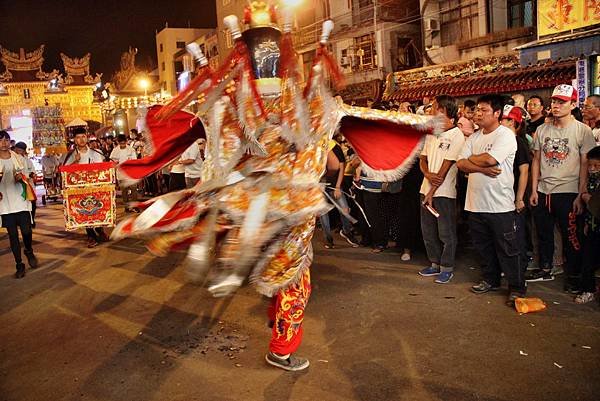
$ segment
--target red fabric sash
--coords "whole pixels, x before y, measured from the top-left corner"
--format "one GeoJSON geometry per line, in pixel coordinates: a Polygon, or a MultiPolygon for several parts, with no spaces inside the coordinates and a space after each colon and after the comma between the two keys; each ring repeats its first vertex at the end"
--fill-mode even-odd
{"type": "Polygon", "coordinates": [[[342,119],[340,131],[350,143],[363,163],[375,170],[393,170],[411,163],[415,155],[414,153],[425,133],[409,125],[401,125],[381,120],[368,120],[347,116],[342,119]]]}
{"type": "Polygon", "coordinates": [[[119,169],[126,176],[134,180],[140,180],[154,173],[180,155],[199,138],[205,138],[205,131],[201,121],[197,119],[194,115],[180,110],[166,120],[159,120],[156,116],[162,108],[162,106],[153,106],[148,110],[147,119],[147,125],[153,148],[153,154],[139,159],[129,160],[119,165],[119,169]]]}

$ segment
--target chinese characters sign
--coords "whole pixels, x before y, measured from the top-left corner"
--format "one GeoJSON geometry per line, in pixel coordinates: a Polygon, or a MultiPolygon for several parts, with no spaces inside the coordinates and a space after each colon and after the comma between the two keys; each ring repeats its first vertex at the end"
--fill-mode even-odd
{"type": "Polygon", "coordinates": [[[600,0],[538,0],[538,35],[541,36],[578,29],[584,27],[600,24],[600,0]]]}

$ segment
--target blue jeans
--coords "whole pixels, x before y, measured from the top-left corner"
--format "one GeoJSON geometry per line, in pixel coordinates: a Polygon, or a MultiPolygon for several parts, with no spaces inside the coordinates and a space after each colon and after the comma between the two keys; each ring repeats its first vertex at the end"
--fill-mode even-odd
{"type": "MultiPolygon", "coordinates": [[[[438,219],[430,213],[426,208],[421,207],[421,226],[422,234],[428,258],[430,262],[440,266],[441,271],[451,272],[454,270],[456,249],[457,245],[457,234],[456,230],[457,224],[456,199],[444,197],[433,197],[433,206],[440,214],[438,219]]],[[[425,197],[421,195],[421,203],[425,197]]]]}
{"type": "MultiPolygon", "coordinates": [[[[333,243],[333,239],[331,231],[330,221],[329,217],[329,213],[325,213],[320,216],[320,221],[327,243],[333,243]]],[[[340,213],[340,217],[342,222],[342,229],[345,234],[352,234],[352,224],[344,215],[340,213]]],[[[341,208],[349,212],[349,208],[347,200],[343,192],[338,200],[337,198],[336,201],[341,208]]],[[[328,187],[327,186],[326,190],[330,196],[335,199],[334,195],[334,188],[328,187]]]]}

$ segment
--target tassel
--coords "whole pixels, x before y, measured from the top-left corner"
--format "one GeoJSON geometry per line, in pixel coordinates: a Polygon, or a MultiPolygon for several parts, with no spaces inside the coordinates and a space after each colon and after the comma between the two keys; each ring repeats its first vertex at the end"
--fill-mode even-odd
{"type": "Polygon", "coordinates": [[[313,68],[310,69],[309,77],[306,84],[304,94],[305,100],[308,96],[312,85],[312,81],[314,78],[314,67],[319,63],[323,62],[327,70],[330,74],[335,88],[339,90],[345,86],[343,73],[334,57],[328,50],[325,44],[321,43],[319,48],[317,50],[317,54],[313,63],[313,68]]]}

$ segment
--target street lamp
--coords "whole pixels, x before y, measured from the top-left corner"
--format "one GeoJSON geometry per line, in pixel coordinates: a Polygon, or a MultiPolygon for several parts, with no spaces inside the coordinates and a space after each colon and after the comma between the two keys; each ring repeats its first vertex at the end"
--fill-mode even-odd
{"type": "Polygon", "coordinates": [[[147,89],[149,88],[150,84],[147,78],[142,78],[139,80],[139,84],[140,88],[144,90],[144,95],[146,98],[147,94],[147,89]]]}

